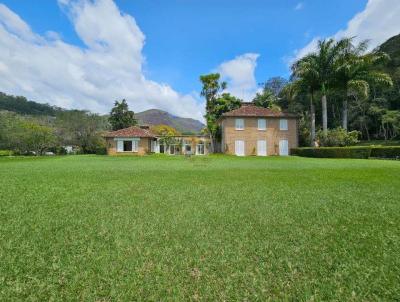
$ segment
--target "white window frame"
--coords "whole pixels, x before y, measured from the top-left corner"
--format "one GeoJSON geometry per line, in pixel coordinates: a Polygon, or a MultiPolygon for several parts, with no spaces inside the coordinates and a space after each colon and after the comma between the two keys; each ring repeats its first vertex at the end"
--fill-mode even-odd
{"type": "Polygon", "coordinates": [[[170,146],[169,144],[168,150],[168,154],[171,155],[179,155],[181,151],[181,149],[178,153],[177,150],[178,147],[179,149],[179,144],[171,144],[170,146]],[[171,154],[172,148],[174,152],[172,153],[171,154]]]}
{"type": "Polygon", "coordinates": [[[115,139],[117,146],[117,152],[120,153],[128,153],[130,152],[137,153],[139,148],[139,144],[140,138],[117,138],[115,139]],[[125,141],[131,141],[132,143],[132,150],[130,151],[125,151],[123,150],[125,141]]]}
{"type": "Polygon", "coordinates": [[[201,142],[197,144],[196,147],[196,155],[205,155],[205,143],[203,142],[201,142]],[[203,151],[201,154],[199,151],[199,147],[203,146],[201,147],[203,147],[203,151]]]}
{"type": "Polygon", "coordinates": [[[280,124],[280,130],[283,131],[287,131],[288,129],[288,119],[281,119],[279,120],[280,124]]]}
{"type": "Polygon", "coordinates": [[[262,118],[258,119],[258,130],[262,131],[266,131],[267,129],[267,120],[265,118],[262,118]],[[260,125],[260,124],[261,121],[261,124],[264,124],[262,125],[260,125]]]}
{"type": "Polygon", "coordinates": [[[245,126],[244,123],[244,119],[242,118],[236,118],[235,121],[235,130],[244,130],[245,126]]]}

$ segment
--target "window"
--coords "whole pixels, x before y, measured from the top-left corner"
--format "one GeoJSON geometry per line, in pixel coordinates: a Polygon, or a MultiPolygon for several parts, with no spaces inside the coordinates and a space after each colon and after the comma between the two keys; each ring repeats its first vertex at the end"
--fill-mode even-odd
{"type": "Polygon", "coordinates": [[[192,150],[192,145],[190,140],[184,140],[183,143],[183,149],[186,155],[187,154],[191,154],[192,150]]]}
{"type": "Polygon", "coordinates": [[[132,141],[123,141],[123,151],[126,152],[131,152],[132,150],[132,141]]]}
{"type": "Polygon", "coordinates": [[[288,120],[286,119],[280,119],[280,130],[288,130],[288,120]]]}
{"type": "Polygon", "coordinates": [[[175,155],[180,153],[180,149],[178,145],[170,145],[169,148],[169,154],[171,155],[175,155]]]}
{"type": "Polygon", "coordinates": [[[258,119],[258,130],[266,130],[267,126],[266,119],[258,119]]]}
{"type": "Polygon", "coordinates": [[[117,140],[117,152],[138,152],[139,140],[135,140],[131,139],[132,140],[117,140]]]}
{"type": "Polygon", "coordinates": [[[197,145],[197,152],[195,152],[199,155],[204,155],[204,147],[205,147],[203,142],[202,142],[198,144],[197,145]]]}
{"type": "Polygon", "coordinates": [[[158,152],[159,152],[159,148],[158,141],[156,140],[152,140],[148,142],[150,142],[150,151],[155,153],[158,152]]]}
{"type": "Polygon", "coordinates": [[[244,119],[240,118],[236,118],[238,119],[235,119],[235,129],[238,130],[244,130],[244,119]]]}

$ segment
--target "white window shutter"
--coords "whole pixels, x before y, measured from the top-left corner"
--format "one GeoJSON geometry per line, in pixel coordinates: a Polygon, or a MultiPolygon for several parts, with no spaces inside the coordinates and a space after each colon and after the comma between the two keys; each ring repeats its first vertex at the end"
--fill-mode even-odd
{"type": "Polygon", "coordinates": [[[284,156],[285,156],[289,155],[288,140],[280,140],[279,143],[279,155],[284,156]]]}
{"type": "Polygon", "coordinates": [[[123,152],[123,141],[121,140],[117,140],[117,152],[123,152]]]}
{"type": "Polygon", "coordinates": [[[132,143],[132,151],[134,152],[138,152],[138,145],[139,141],[137,140],[133,140],[132,143]]]}

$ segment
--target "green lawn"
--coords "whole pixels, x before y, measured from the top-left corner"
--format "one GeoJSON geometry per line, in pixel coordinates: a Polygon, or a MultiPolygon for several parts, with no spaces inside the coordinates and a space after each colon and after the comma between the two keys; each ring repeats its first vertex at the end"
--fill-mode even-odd
{"type": "Polygon", "coordinates": [[[400,161],[288,158],[240,158],[223,156],[190,158],[178,157],[141,157],[71,156],[46,158],[0,158],[0,300],[53,301],[65,300],[94,301],[126,301],[139,300],[154,301],[205,300],[209,301],[324,300],[349,301],[395,300],[400,298],[400,161]]]}

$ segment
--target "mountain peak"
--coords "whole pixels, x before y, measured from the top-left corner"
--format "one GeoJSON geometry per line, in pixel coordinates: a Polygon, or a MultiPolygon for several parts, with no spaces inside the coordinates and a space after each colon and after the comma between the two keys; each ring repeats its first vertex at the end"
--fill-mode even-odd
{"type": "Polygon", "coordinates": [[[135,116],[138,119],[139,123],[153,125],[158,125],[162,124],[170,126],[182,133],[193,134],[198,133],[204,128],[204,124],[197,120],[190,118],[185,118],[176,116],[169,113],[169,112],[158,109],[150,109],[142,112],[136,113],[135,116]]]}

